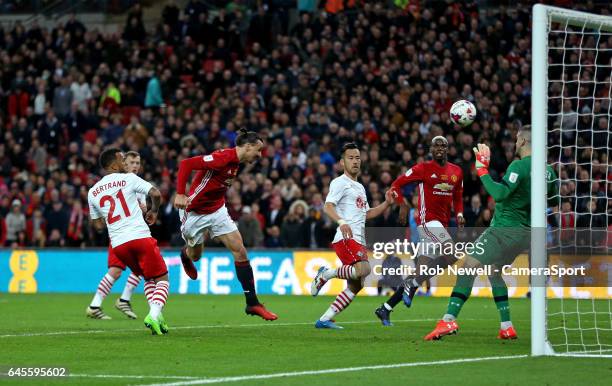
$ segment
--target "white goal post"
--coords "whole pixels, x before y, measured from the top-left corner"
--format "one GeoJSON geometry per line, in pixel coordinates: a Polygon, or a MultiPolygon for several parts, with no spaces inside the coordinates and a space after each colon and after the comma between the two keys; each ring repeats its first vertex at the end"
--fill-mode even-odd
{"type": "MultiPolygon", "coordinates": [[[[556,135],[563,136],[560,126],[548,127],[555,114],[562,124],[567,125],[570,118],[564,107],[568,105],[576,120],[575,143],[567,146],[577,154],[581,150],[588,149],[589,144],[578,143],[578,121],[589,112],[582,113],[578,108],[574,112],[569,104],[574,103],[584,108],[581,91],[581,71],[588,73],[587,77],[594,76],[583,83],[592,83],[593,94],[583,97],[590,103],[606,103],[606,97],[595,95],[595,91],[607,87],[612,72],[612,66],[607,59],[612,47],[603,44],[603,55],[609,62],[599,66],[597,56],[600,52],[600,40],[605,44],[612,35],[612,17],[597,15],[538,4],[533,7],[532,42],[532,80],[531,121],[532,125],[531,216],[532,231],[531,258],[532,268],[547,267],[547,226],[546,167],[550,145],[549,134],[557,129],[556,135]],[[561,63],[549,63],[550,50],[560,50],[561,63]],[[562,79],[549,79],[550,66],[558,66],[562,79]],[[565,52],[578,55],[578,63],[567,64],[565,52]],[[556,81],[561,90],[560,95],[549,97],[549,91],[556,81]],[[587,55],[595,57],[594,63],[582,64],[582,54],[590,51],[587,55]],[[548,111],[550,103],[561,103],[561,110],[553,114],[548,111]],[[595,40],[595,48],[586,46],[585,35],[591,44],[595,40]],[[579,91],[569,96],[568,89],[575,90],[579,91]],[[597,80],[607,76],[605,83],[597,80]],[[555,35],[557,43],[563,41],[562,47],[555,43],[555,35]],[[579,84],[568,86],[572,81],[579,84]],[[572,66],[578,68],[566,70],[572,66]],[[582,67],[594,67],[587,70],[582,67]],[[578,79],[574,79],[577,71],[578,79]]],[[[579,304],[568,310],[561,307],[559,327],[560,335],[565,334],[565,343],[554,345],[549,338],[550,326],[548,328],[546,276],[532,276],[531,281],[531,354],[535,356],[546,355],[579,355],[610,356],[612,352],[612,341],[602,340],[611,336],[612,328],[612,314],[609,310],[611,299],[592,301],[592,310],[583,312],[579,304]],[[577,328],[567,327],[566,318],[569,314],[578,321],[577,328]],[[595,343],[585,342],[583,334],[585,330],[593,334],[595,343]],[[568,341],[568,331],[579,336],[576,345],[568,341]],[[587,316],[596,321],[587,327],[580,324],[582,318],[586,320],[587,316]]],[[[593,124],[605,118],[604,114],[597,114],[592,107],[589,115],[584,120],[591,123],[590,137],[594,137],[593,124]]],[[[608,91],[607,98],[608,133],[595,131],[609,137],[603,139],[610,145],[610,95],[608,91]]],[[[560,143],[558,151],[562,151],[564,145],[560,143]]],[[[609,210],[608,202],[604,210],[609,210]]],[[[608,146],[606,153],[611,153],[608,146]]]]}

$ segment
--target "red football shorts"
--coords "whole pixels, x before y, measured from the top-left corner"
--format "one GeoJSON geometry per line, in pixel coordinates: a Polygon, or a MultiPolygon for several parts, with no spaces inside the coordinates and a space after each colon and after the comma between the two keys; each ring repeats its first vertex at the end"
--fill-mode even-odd
{"type": "Polygon", "coordinates": [[[127,265],[135,275],[143,276],[145,280],[153,279],[164,275],[168,273],[167,267],[162,257],[156,242],[155,238],[149,237],[150,238],[135,239],[120,245],[113,249],[118,259],[127,265]]]}
{"type": "Polygon", "coordinates": [[[116,255],[111,245],[109,245],[108,252],[108,268],[115,267],[125,271],[126,268],[126,264],[121,261],[116,255]]]}
{"type": "Polygon", "coordinates": [[[368,257],[367,250],[364,246],[352,239],[347,240],[341,240],[337,242],[332,244],[335,252],[341,261],[345,265],[350,265],[360,261],[367,261],[368,257]]]}

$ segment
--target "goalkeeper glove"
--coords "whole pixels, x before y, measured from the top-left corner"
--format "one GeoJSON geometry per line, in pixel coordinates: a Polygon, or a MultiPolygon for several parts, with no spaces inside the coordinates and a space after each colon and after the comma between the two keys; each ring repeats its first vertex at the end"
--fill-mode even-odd
{"type": "Polygon", "coordinates": [[[490,161],[490,150],[488,146],[484,144],[478,144],[478,147],[474,147],[473,150],[476,157],[476,161],[475,165],[477,172],[477,176],[481,177],[489,173],[488,169],[490,161]]]}

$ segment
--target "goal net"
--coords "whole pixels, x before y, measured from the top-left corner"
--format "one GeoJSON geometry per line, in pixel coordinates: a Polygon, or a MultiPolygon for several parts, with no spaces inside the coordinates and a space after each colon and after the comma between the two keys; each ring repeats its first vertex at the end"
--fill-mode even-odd
{"type": "Polygon", "coordinates": [[[612,259],[611,255],[612,237],[612,171],[610,162],[612,143],[611,127],[612,57],[612,17],[596,15],[540,5],[535,5],[533,11],[532,52],[533,57],[532,76],[533,91],[532,96],[532,240],[531,259],[532,267],[547,267],[558,266],[584,268],[583,274],[566,277],[532,277],[532,355],[579,355],[612,356],[612,259]],[[557,175],[560,206],[546,210],[545,163],[552,166],[557,175]]]}

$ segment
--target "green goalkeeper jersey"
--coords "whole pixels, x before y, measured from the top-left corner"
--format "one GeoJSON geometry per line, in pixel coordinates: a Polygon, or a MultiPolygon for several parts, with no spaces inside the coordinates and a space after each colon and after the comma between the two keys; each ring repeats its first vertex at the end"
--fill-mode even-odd
{"type": "MultiPolygon", "coordinates": [[[[531,155],[518,160],[513,161],[509,166],[501,182],[497,184],[488,173],[480,178],[486,190],[492,197],[496,203],[494,216],[491,223],[491,227],[509,227],[530,226],[531,194],[531,155]]],[[[553,206],[558,204],[559,197],[557,191],[557,178],[553,169],[547,164],[547,184],[548,206],[553,206]]]]}

